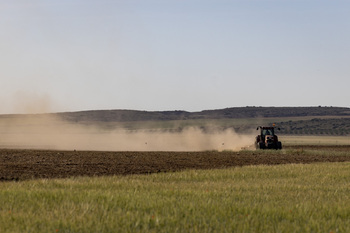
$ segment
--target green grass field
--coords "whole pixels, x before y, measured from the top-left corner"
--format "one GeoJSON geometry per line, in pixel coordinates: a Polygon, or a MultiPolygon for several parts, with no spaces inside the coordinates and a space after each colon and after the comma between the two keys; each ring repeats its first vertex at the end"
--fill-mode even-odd
{"type": "Polygon", "coordinates": [[[278,138],[283,142],[284,145],[350,145],[350,137],[348,136],[311,136],[301,135],[297,136],[287,135],[282,135],[278,138]]]}
{"type": "Polygon", "coordinates": [[[306,165],[252,166],[218,170],[190,170],[181,172],[156,174],[89,178],[84,177],[50,180],[35,180],[20,182],[0,182],[0,232],[350,232],[350,163],[322,163],[306,165]]]}

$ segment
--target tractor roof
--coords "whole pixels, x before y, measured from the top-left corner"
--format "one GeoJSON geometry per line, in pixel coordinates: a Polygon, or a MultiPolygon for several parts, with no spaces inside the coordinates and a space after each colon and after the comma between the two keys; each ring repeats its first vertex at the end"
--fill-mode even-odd
{"type": "Polygon", "coordinates": [[[276,127],[260,127],[263,129],[274,129],[276,127]]]}

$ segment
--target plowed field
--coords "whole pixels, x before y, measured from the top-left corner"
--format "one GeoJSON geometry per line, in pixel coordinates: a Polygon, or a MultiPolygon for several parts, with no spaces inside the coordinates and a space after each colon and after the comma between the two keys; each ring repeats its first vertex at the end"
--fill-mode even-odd
{"type": "Polygon", "coordinates": [[[324,147],[312,146],[303,146],[303,149],[299,148],[294,148],[294,150],[286,150],[279,153],[264,151],[218,152],[214,151],[192,152],[110,152],[88,151],[68,151],[26,150],[0,149],[0,181],[16,181],[29,179],[46,178],[62,178],[80,176],[126,175],[131,174],[142,174],[162,172],[180,171],[186,169],[213,169],[239,166],[264,164],[271,165],[293,163],[334,162],[339,162],[350,161],[350,156],[346,154],[337,154],[336,151],[350,151],[350,146],[328,146],[324,147]],[[326,153],[305,153],[305,150],[320,150],[326,153]]]}

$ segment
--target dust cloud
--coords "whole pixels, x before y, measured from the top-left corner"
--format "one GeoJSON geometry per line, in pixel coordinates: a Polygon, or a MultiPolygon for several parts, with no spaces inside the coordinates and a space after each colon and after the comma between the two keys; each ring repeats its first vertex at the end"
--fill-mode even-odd
{"type": "Polygon", "coordinates": [[[15,93],[12,98],[12,111],[18,113],[30,114],[37,113],[47,113],[51,111],[53,106],[55,106],[55,105],[49,94],[32,92],[28,91],[20,90],[15,93]]]}
{"type": "Polygon", "coordinates": [[[88,150],[111,151],[181,151],[226,150],[239,150],[252,144],[254,137],[251,135],[239,135],[232,130],[210,130],[210,132],[204,132],[200,128],[190,127],[177,132],[153,129],[145,130],[129,130],[118,128],[110,128],[110,129],[93,124],[85,125],[62,120],[53,114],[39,114],[35,115],[2,115],[0,118],[0,148],[37,149],[70,150],[88,150]]]}

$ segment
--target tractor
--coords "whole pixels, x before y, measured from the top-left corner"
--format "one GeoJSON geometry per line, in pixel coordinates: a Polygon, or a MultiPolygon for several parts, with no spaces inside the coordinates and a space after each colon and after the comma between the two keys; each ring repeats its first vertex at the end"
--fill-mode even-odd
{"type": "MultiPolygon", "coordinates": [[[[260,135],[257,135],[256,138],[255,143],[256,149],[282,149],[282,144],[279,140],[278,142],[278,137],[279,136],[275,135],[275,127],[264,127],[260,126],[256,129],[259,130],[260,128],[260,135]]],[[[279,130],[280,130],[280,128],[276,128],[279,130]]]]}

